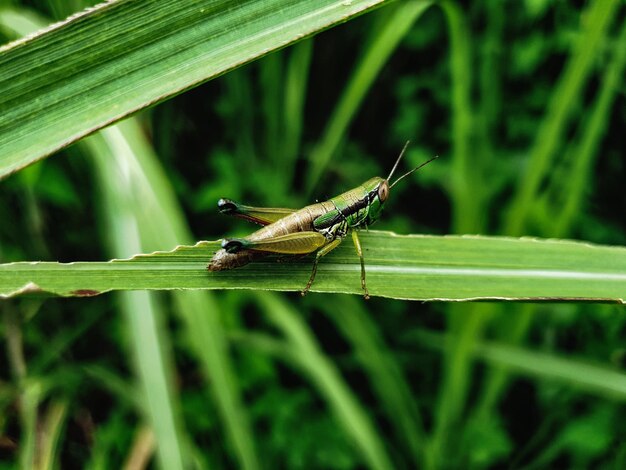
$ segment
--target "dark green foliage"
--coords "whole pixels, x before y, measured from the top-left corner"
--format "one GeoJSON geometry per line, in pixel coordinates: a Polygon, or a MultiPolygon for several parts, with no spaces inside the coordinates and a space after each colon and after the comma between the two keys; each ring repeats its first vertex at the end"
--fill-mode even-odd
{"type": "MultiPolygon", "coordinates": [[[[215,205],[220,196],[255,205],[296,207],[337,194],[373,176],[385,176],[405,141],[412,140],[404,166],[415,166],[436,154],[440,159],[396,186],[378,227],[403,233],[471,233],[573,238],[602,243],[626,245],[624,136],[626,100],[626,8],[622,1],[483,1],[442,3],[420,12],[409,1],[395,3],[229,73],[137,116],[168,178],[152,188],[158,196],[173,188],[194,238],[207,240],[247,234],[254,226],[218,215],[215,205]],[[362,101],[346,88],[375,43],[392,30],[401,13],[417,19],[396,47],[389,38],[389,56],[362,101]],[[358,110],[347,131],[326,126],[342,99],[358,110]],[[338,129],[340,137],[326,165],[320,143],[338,129]],[[322,170],[319,180],[309,181],[312,167],[322,170]]],[[[234,373],[232,401],[242,400],[253,439],[247,451],[245,423],[238,443],[226,429],[223,402],[215,398],[216,383],[197,353],[211,340],[201,336],[181,302],[163,294],[150,301],[160,309],[165,376],[172,390],[173,428],[187,463],[194,467],[339,468],[370,466],[408,468],[624,468],[626,464],[626,386],[624,382],[626,317],[622,306],[584,304],[427,304],[326,295],[263,295],[227,291],[200,305],[223,328],[234,373]]],[[[0,467],[42,458],[40,429],[55,429],[59,436],[50,453],[62,468],[117,468],[142,447],[136,439],[142,427],[149,424],[141,365],[132,360],[137,334],[122,311],[125,300],[108,295],[91,299],[59,300],[26,299],[0,302],[2,344],[0,375],[0,467]],[[51,411],[68,407],[55,426],[51,411]]],[[[121,255],[114,249],[116,213],[111,214],[106,190],[116,183],[99,171],[90,147],[77,144],[0,182],[0,262],[31,260],[102,260],[121,255]]],[[[43,16],[61,18],[85,6],[82,2],[39,1],[0,2],[0,14],[5,5],[36,8],[43,16]]],[[[154,237],[141,246],[163,250],[154,237]]]]}

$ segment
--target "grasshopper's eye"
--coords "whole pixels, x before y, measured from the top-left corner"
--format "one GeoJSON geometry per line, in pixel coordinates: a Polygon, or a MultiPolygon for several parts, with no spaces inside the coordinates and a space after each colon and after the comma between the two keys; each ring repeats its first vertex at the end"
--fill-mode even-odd
{"type": "Polygon", "coordinates": [[[380,185],[378,189],[378,195],[379,199],[381,202],[385,202],[389,195],[389,186],[387,181],[383,181],[380,185]]]}

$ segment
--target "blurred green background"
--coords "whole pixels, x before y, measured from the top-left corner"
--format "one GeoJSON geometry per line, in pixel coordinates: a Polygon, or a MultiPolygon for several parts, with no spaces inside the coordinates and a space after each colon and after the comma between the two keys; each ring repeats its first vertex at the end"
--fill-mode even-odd
{"type": "MultiPolygon", "coordinates": [[[[376,175],[385,176],[405,141],[412,140],[403,168],[414,166],[435,155],[442,157],[396,187],[377,228],[405,233],[459,233],[572,238],[607,244],[626,245],[626,214],[624,136],[626,121],[626,6],[622,0],[445,2],[426,8],[416,2],[397,2],[243,67],[159,105],[0,182],[0,261],[43,260],[101,260],[250,232],[255,226],[218,215],[215,201],[223,196],[254,205],[297,207],[338,194],[376,175]]],[[[1,302],[0,403],[0,468],[9,468],[289,468],[626,468],[626,361],[624,308],[615,305],[502,303],[423,304],[353,296],[233,292],[129,293],[84,299],[21,299],[1,302]]],[[[89,1],[0,1],[0,31],[5,42],[89,6],[89,1]]]]}

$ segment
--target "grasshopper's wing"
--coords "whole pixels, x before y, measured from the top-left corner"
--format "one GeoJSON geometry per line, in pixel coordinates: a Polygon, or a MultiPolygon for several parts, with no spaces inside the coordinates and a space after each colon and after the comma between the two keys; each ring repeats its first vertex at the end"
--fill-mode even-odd
{"type": "Polygon", "coordinates": [[[222,198],[218,202],[218,208],[221,214],[230,215],[250,221],[264,226],[275,222],[296,211],[295,209],[279,208],[263,208],[243,205],[229,199],[222,198]]]}
{"type": "Polygon", "coordinates": [[[235,253],[242,250],[247,250],[286,254],[307,254],[315,251],[327,244],[327,240],[324,236],[317,232],[309,231],[311,232],[299,232],[257,241],[252,241],[245,238],[226,239],[222,244],[222,248],[231,253],[235,253]]]}

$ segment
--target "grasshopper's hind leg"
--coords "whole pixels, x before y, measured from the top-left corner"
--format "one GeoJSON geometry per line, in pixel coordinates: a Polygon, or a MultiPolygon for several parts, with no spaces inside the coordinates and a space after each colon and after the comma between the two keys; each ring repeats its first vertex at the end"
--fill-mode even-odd
{"type": "Polygon", "coordinates": [[[241,204],[230,199],[223,198],[218,201],[218,208],[220,213],[237,217],[265,226],[275,222],[295,212],[295,209],[277,208],[268,208],[248,206],[241,204]]]}
{"type": "Polygon", "coordinates": [[[366,284],[364,261],[363,254],[359,238],[356,230],[352,230],[352,236],[353,242],[357,253],[360,259],[361,269],[361,286],[364,291],[364,295],[365,299],[369,299],[369,293],[366,284]]]}
{"type": "Polygon", "coordinates": [[[321,248],[316,254],[311,275],[309,280],[305,288],[301,291],[301,295],[304,296],[308,293],[314,281],[316,274],[318,265],[320,258],[327,254],[335,248],[341,243],[342,239],[337,237],[336,239],[321,248]]]}

